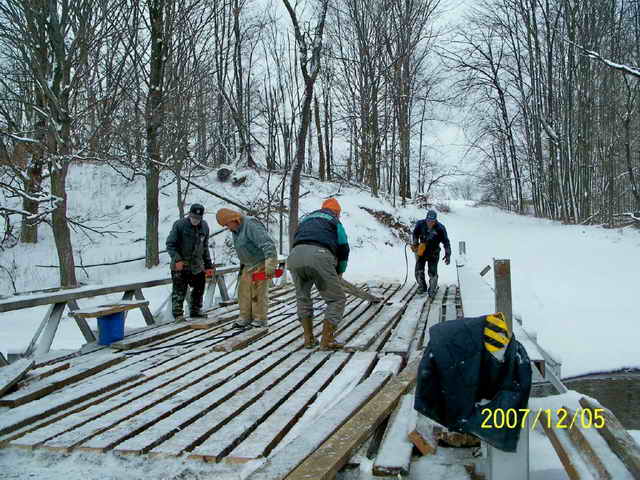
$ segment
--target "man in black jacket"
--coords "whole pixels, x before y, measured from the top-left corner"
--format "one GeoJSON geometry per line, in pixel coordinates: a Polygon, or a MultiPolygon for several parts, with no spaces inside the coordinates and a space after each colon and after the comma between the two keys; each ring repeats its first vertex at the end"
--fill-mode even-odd
{"type": "Polygon", "coordinates": [[[313,348],[316,344],[313,332],[313,303],[311,297],[311,289],[315,285],[326,304],[324,315],[323,330],[320,345],[320,350],[337,350],[343,346],[335,341],[335,333],[344,313],[346,298],[340,278],[346,269],[350,250],[346,233],[340,219],[341,208],[335,197],[323,201],[322,208],[310,213],[301,220],[295,233],[292,248],[287,260],[287,265],[292,274],[296,288],[298,317],[303,327],[304,341],[304,348],[313,348]]]}
{"type": "Polygon", "coordinates": [[[441,223],[437,221],[437,213],[433,210],[429,210],[425,219],[417,222],[413,232],[413,236],[412,249],[416,254],[415,276],[418,287],[417,293],[420,294],[427,292],[430,297],[435,296],[438,283],[438,272],[437,268],[439,260],[440,251],[440,244],[444,245],[445,255],[443,259],[447,266],[450,262],[451,250],[450,243],[445,226],[441,223]],[[425,277],[425,263],[428,264],[429,287],[427,288],[425,277]]]}
{"type": "Polygon", "coordinates": [[[166,241],[166,247],[171,259],[171,273],[173,285],[172,298],[172,312],[175,319],[180,320],[184,319],[183,306],[186,294],[187,286],[191,286],[192,290],[191,294],[190,313],[191,318],[204,318],[205,316],[202,312],[202,304],[205,285],[205,278],[213,276],[214,272],[214,267],[212,263],[208,246],[209,236],[209,228],[207,222],[203,220],[204,207],[197,203],[192,205],[187,216],[175,222],[166,241]]]}

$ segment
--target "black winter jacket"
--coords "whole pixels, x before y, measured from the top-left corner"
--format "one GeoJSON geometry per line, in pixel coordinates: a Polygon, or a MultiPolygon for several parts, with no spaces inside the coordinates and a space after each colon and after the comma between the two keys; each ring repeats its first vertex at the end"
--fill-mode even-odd
{"type": "Polygon", "coordinates": [[[515,453],[524,413],[518,410],[526,408],[530,392],[532,371],[529,358],[523,346],[512,337],[504,353],[503,362],[498,361],[485,347],[484,340],[485,316],[445,322],[430,328],[430,340],[419,366],[415,399],[415,410],[454,431],[474,434],[499,449],[515,453]],[[502,414],[506,415],[509,409],[514,409],[517,414],[517,428],[509,428],[505,425],[494,426],[494,420],[502,418],[502,414]],[[482,405],[477,404],[483,399],[489,402],[482,405]]]}
{"type": "Polygon", "coordinates": [[[185,262],[187,267],[193,274],[197,274],[201,272],[205,269],[209,269],[213,267],[208,246],[209,238],[209,226],[203,219],[198,226],[193,226],[188,216],[175,222],[169,235],[166,241],[166,247],[171,259],[171,269],[173,270],[176,262],[181,261],[185,262]]]}
{"type": "Polygon", "coordinates": [[[446,256],[450,257],[451,253],[450,241],[446,229],[443,224],[437,221],[432,229],[429,229],[425,219],[424,219],[417,222],[414,228],[413,235],[413,244],[426,243],[426,256],[432,258],[438,258],[440,253],[440,243],[442,243],[444,247],[446,256]]]}
{"type": "Polygon", "coordinates": [[[337,273],[343,273],[346,269],[350,250],[347,237],[344,228],[334,212],[329,209],[321,209],[310,213],[301,219],[297,230],[295,233],[292,248],[300,244],[308,244],[321,246],[330,250],[336,258],[338,262],[337,267],[337,273]]]}

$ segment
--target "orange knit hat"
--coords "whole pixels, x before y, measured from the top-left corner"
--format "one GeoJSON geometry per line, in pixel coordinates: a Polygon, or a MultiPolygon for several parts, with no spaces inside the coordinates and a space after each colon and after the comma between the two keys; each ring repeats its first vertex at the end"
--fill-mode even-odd
{"type": "Polygon", "coordinates": [[[224,227],[228,225],[232,221],[236,220],[240,220],[242,216],[239,212],[226,208],[222,208],[217,211],[216,215],[216,219],[219,224],[224,227]]]}
{"type": "Polygon", "coordinates": [[[329,198],[322,203],[322,208],[326,209],[330,209],[338,215],[340,215],[341,211],[341,207],[338,202],[335,198],[329,198]]]}

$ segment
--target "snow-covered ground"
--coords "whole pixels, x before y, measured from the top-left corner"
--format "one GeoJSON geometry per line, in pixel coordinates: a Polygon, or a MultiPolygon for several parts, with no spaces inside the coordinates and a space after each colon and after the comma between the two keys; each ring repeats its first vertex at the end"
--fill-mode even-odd
{"type": "MultiPolygon", "coordinates": [[[[475,207],[472,202],[439,200],[447,203],[452,211],[438,215],[451,237],[454,255],[450,267],[440,263],[440,283],[457,283],[455,262],[459,241],[465,241],[467,249],[466,269],[478,273],[476,281],[492,284],[492,272],[481,279],[478,272],[495,258],[510,258],[514,311],[523,317],[526,329],[537,332],[539,343],[560,360],[564,377],[594,372],[640,366],[637,344],[637,309],[635,304],[640,266],[640,231],[631,228],[608,230],[599,227],[564,225],[557,222],[510,214],[491,207],[475,207]]],[[[70,213],[89,219],[92,226],[109,225],[109,230],[118,231],[117,237],[74,233],[74,246],[82,252],[82,263],[87,264],[144,256],[144,183],[123,185],[123,180],[112,171],[96,166],[85,166],[81,171],[75,167],[70,174],[70,213]]],[[[414,206],[395,208],[386,200],[373,198],[361,191],[304,179],[302,187],[301,215],[320,207],[323,198],[336,194],[343,208],[342,220],[348,235],[352,252],[345,278],[352,281],[376,280],[402,282],[407,274],[409,283],[413,281],[413,257],[404,244],[360,207],[387,211],[408,224],[424,217],[425,211],[414,206]]],[[[140,478],[201,478],[215,471],[214,467],[179,461],[148,464],[138,459],[119,459],[108,454],[98,459],[76,454],[66,457],[0,450],[1,478],[129,479],[140,478]]],[[[34,266],[57,263],[51,232],[43,225],[38,245],[18,246],[1,254],[0,263],[6,266],[15,264],[18,291],[54,286],[57,281],[56,270],[34,266]]],[[[28,310],[0,314],[0,352],[24,351],[46,310],[39,307],[28,310]]],[[[86,270],[88,276],[78,269],[79,280],[94,285],[154,278],[168,274],[168,257],[163,253],[159,267],[147,271],[142,261],[86,270]]],[[[202,185],[245,204],[266,198],[266,177],[251,175],[245,185],[235,188],[212,177],[197,180],[202,185]]],[[[533,478],[546,479],[565,478],[558,460],[544,437],[532,433],[533,478]]],[[[168,186],[160,197],[160,245],[164,249],[164,240],[178,214],[173,186],[168,186]]],[[[78,348],[82,343],[82,337],[74,321],[64,318],[52,348],[78,348]]],[[[207,207],[206,219],[216,232],[215,211],[225,203],[199,190],[192,190],[187,203],[200,202],[207,207]]],[[[493,297],[465,301],[465,314],[469,316],[485,314],[493,310],[493,297]]],[[[153,311],[166,298],[170,286],[145,290],[153,311]]],[[[218,263],[233,260],[223,242],[230,234],[216,235],[215,257],[218,263]]],[[[144,326],[143,318],[136,311],[127,318],[127,327],[144,326]]],[[[11,293],[8,277],[0,276],[0,294],[11,293]]],[[[81,307],[97,304],[98,299],[79,301],[81,307]]],[[[279,178],[271,177],[270,184],[273,190],[279,178]]],[[[277,226],[271,226],[277,239],[277,226]]],[[[412,478],[419,478],[419,467],[412,478]]]]}

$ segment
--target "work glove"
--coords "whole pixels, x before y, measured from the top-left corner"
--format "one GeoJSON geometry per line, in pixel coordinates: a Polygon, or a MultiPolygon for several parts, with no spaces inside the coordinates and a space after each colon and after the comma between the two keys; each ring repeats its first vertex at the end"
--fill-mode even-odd
{"type": "Polygon", "coordinates": [[[266,278],[272,278],[274,277],[276,268],[278,263],[277,258],[273,257],[272,257],[265,259],[265,274],[266,278]]]}
{"type": "Polygon", "coordinates": [[[175,263],[175,271],[182,271],[184,267],[184,262],[182,261],[178,261],[176,262],[175,263]]]}
{"type": "Polygon", "coordinates": [[[449,265],[450,263],[450,255],[445,255],[443,260],[446,265],[449,265]]]}
{"type": "Polygon", "coordinates": [[[213,278],[213,277],[215,274],[215,268],[208,268],[210,269],[205,269],[205,277],[208,278],[213,278]]]}

